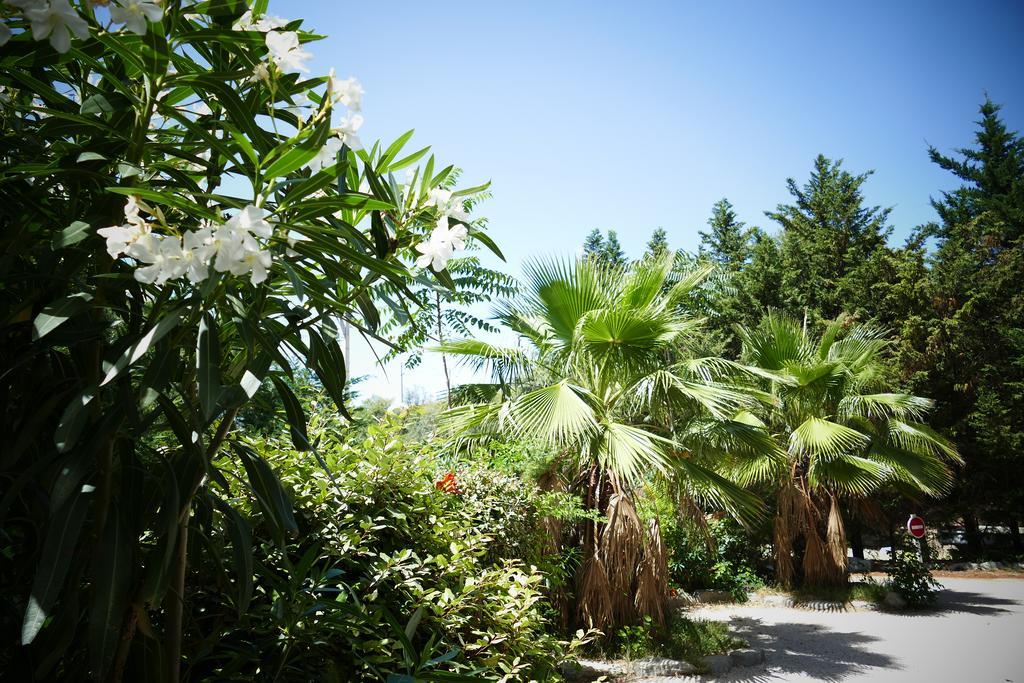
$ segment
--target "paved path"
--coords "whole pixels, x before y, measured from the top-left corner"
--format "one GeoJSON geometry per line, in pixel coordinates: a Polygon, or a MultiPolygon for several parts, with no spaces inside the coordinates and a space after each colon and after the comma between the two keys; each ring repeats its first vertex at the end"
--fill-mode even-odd
{"type": "Polygon", "coordinates": [[[1024,683],[1024,579],[962,579],[944,578],[937,611],[904,615],[870,612],[817,612],[793,609],[735,605],[699,609],[692,616],[731,621],[740,636],[766,651],[768,661],[763,667],[738,669],[720,680],[771,683],[786,681],[883,682],[891,681],[933,683],[1024,683]]]}

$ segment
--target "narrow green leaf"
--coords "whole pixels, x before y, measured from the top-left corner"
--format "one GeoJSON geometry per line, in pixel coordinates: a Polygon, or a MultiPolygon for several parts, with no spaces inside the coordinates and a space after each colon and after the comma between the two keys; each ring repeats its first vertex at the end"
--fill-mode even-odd
{"type": "Polygon", "coordinates": [[[21,640],[23,646],[34,641],[62,587],[69,568],[75,557],[75,549],[82,526],[86,518],[95,487],[87,485],[79,488],[77,492],[53,517],[44,542],[39,563],[33,583],[22,625],[21,640]]]}
{"type": "Polygon", "coordinates": [[[303,451],[310,449],[304,411],[299,401],[285,381],[277,375],[271,375],[271,379],[275,386],[283,402],[288,423],[292,442],[296,450],[303,451]]]}
{"type": "Polygon", "coordinates": [[[212,313],[208,312],[200,319],[197,341],[197,377],[199,398],[205,421],[211,420],[216,412],[218,400],[221,394],[220,369],[220,350],[216,324],[212,313]]]}
{"type": "Polygon", "coordinates": [[[181,319],[182,309],[177,309],[159,320],[151,329],[136,342],[128,347],[114,363],[99,385],[104,386],[116,378],[126,369],[143,357],[152,346],[178,325],[181,319]]]}
{"type": "Polygon", "coordinates": [[[67,227],[55,235],[52,241],[52,248],[59,249],[73,245],[83,240],[89,235],[91,228],[90,224],[79,221],[74,221],[67,227]]]}
{"type": "Polygon", "coordinates": [[[37,341],[86,308],[88,303],[94,298],[90,294],[82,292],[59,299],[43,308],[33,322],[33,339],[37,341]]]}
{"type": "Polygon", "coordinates": [[[114,510],[109,516],[100,542],[93,552],[92,574],[93,584],[93,599],[89,614],[89,646],[92,674],[98,680],[104,680],[121,636],[121,628],[127,607],[131,568],[131,551],[127,525],[114,510]]]}
{"type": "Polygon", "coordinates": [[[291,500],[281,484],[275,472],[262,457],[245,444],[234,442],[232,445],[241,458],[249,480],[252,491],[260,507],[267,519],[278,531],[279,541],[283,539],[283,532],[296,533],[298,529],[293,513],[291,500]]]}

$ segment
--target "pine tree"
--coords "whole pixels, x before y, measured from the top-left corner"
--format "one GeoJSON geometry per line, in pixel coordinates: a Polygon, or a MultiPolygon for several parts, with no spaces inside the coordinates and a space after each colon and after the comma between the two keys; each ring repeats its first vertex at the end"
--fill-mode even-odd
{"type": "Polygon", "coordinates": [[[601,256],[602,261],[610,265],[621,266],[625,265],[628,261],[624,252],[618,240],[616,231],[610,230],[605,241],[601,256]]]}
{"type": "MultiPolygon", "coordinates": [[[[938,401],[938,426],[954,437],[967,463],[952,499],[963,516],[973,550],[981,552],[978,517],[998,518],[1010,521],[1013,528],[1024,519],[1024,494],[1019,484],[1024,474],[1024,309],[1024,140],[999,118],[999,107],[987,99],[981,107],[974,147],[957,150],[959,159],[943,155],[931,147],[930,159],[962,180],[964,185],[932,201],[940,221],[922,228],[917,239],[935,238],[938,242],[932,257],[927,299],[932,303],[930,314],[920,319],[900,350],[906,375],[938,401]]],[[[1020,551],[1019,533],[1014,539],[1020,551]]]]}
{"type": "Polygon", "coordinates": [[[891,209],[865,206],[862,187],[872,172],[855,175],[843,170],[841,160],[833,161],[819,154],[810,178],[801,188],[792,177],[786,182],[794,203],[779,205],[776,210],[765,215],[781,224],[781,255],[783,263],[784,306],[792,315],[801,316],[806,313],[816,320],[831,319],[844,312],[857,314],[860,318],[871,319],[878,311],[871,297],[867,272],[874,257],[887,249],[886,240],[892,230],[886,223],[891,209]]]}
{"type": "Polygon", "coordinates": [[[589,257],[600,258],[605,248],[604,238],[599,230],[595,228],[587,235],[583,245],[584,254],[589,257]]]}
{"type": "Polygon", "coordinates": [[[669,252],[669,245],[666,231],[660,227],[654,230],[646,246],[646,256],[658,258],[669,252]]]}
{"type": "Polygon", "coordinates": [[[750,243],[753,233],[753,229],[747,229],[745,223],[738,220],[732,204],[724,198],[714,204],[708,224],[710,228],[709,232],[699,231],[700,241],[699,251],[700,255],[724,266],[731,271],[738,272],[747,261],[750,255],[750,243]]]}

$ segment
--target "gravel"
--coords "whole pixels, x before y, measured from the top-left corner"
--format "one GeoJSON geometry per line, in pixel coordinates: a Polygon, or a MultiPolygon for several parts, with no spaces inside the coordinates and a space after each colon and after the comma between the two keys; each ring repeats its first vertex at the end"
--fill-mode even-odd
{"type": "Polygon", "coordinates": [[[688,612],[690,616],[731,622],[736,634],[748,641],[751,648],[765,650],[766,663],[735,669],[721,677],[686,676],[638,678],[636,683],[661,683],[710,680],[765,683],[805,681],[826,681],[847,683],[892,681],[938,683],[967,682],[1024,683],[1024,579],[942,579],[945,588],[934,611],[897,613],[862,611],[811,611],[780,606],[736,605],[708,606],[688,612]]]}

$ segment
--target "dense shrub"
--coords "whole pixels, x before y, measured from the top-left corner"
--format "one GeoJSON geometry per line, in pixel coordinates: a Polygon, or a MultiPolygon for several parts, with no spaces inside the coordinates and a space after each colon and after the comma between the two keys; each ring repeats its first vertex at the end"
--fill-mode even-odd
{"type": "MultiPolygon", "coordinates": [[[[354,446],[335,441],[322,444],[318,455],[297,453],[272,440],[256,443],[253,448],[275,467],[285,487],[293,491],[298,535],[289,539],[283,550],[266,543],[256,550],[257,579],[251,606],[243,615],[220,606],[234,604],[232,583],[218,574],[216,562],[205,563],[203,589],[191,598],[203,621],[190,633],[196,678],[227,680],[378,680],[391,673],[427,678],[438,671],[468,673],[487,679],[522,680],[547,678],[568,646],[549,634],[544,616],[540,572],[514,559],[518,540],[528,537],[515,515],[526,510],[524,487],[481,469],[455,474],[456,487],[439,486],[435,458],[406,446],[391,429],[371,426],[367,440],[354,446]],[[204,633],[223,633],[212,643],[204,633]]],[[[273,536],[257,499],[241,504],[254,518],[260,536],[273,536]]],[[[231,552],[228,541],[211,541],[218,553],[231,552]]]]}
{"type": "Polygon", "coordinates": [[[747,591],[764,585],[764,581],[757,568],[763,563],[762,550],[752,541],[750,533],[732,519],[708,517],[705,530],[694,523],[678,522],[663,526],[666,545],[670,553],[668,563],[670,578],[673,585],[684,590],[710,589],[731,591],[738,600],[745,600],[747,591]]]}

